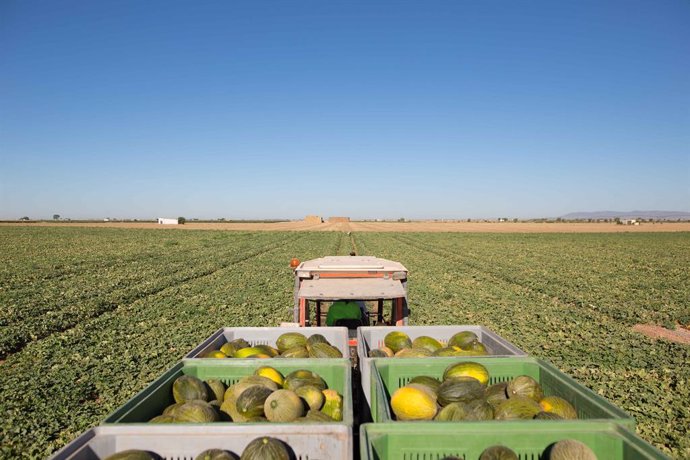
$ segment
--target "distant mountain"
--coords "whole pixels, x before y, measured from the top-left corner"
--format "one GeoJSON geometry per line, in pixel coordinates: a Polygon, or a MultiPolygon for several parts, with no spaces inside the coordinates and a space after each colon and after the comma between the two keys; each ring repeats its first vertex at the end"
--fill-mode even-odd
{"type": "Polygon", "coordinates": [[[667,220],[690,220],[690,212],[676,211],[660,211],[653,210],[649,211],[607,211],[585,212],[577,212],[571,213],[561,216],[562,219],[567,220],[590,219],[613,219],[617,218],[624,219],[633,219],[637,218],[644,219],[667,220]]]}

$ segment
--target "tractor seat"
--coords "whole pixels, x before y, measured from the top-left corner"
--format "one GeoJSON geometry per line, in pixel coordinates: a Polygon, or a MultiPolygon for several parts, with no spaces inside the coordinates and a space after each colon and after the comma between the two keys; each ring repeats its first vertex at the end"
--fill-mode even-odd
{"type": "Polygon", "coordinates": [[[339,319],[335,321],[335,326],[343,327],[347,327],[350,330],[355,330],[359,327],[361,327],[365,325],[363,321],[360,319],[339,319]]]}

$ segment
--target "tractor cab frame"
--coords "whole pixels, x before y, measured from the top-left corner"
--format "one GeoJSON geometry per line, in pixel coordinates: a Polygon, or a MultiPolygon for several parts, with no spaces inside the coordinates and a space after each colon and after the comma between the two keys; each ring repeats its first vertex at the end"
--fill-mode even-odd
{"type": "Polygon", "coordinates": [[[364,301],[366,315],[359,321],[340,320],[340,324],[354,330],[359,325],[407,325],[409,315],[407,293],[407,282],[408,270],[398,262],[367,256],[330,256],[302,262],[294,269],[295,280],[294,291],[294,322],[304,327],[325,325],[328,308],[333,302],[340,300],[364,301]]]}

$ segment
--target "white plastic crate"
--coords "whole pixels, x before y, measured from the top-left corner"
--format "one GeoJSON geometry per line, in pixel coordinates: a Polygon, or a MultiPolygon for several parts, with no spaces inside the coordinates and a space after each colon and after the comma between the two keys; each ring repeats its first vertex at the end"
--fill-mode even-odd
{"type": "Polygon", "coordinates": [[[313,460],[352,459],[353,445],[351,427],[339,425],[318,425],[306,424],[294,426],[264,424],[257,426],[220,426],[216,427],[202,426],[178,426],[174,425],[136,426],[101,426],[90,429],[52,456],[49,460],[100,460],[115,453],[130,449],[137,449],[152,452],[167,460],[194,460],[196,456],[205,450],[215,448],[231,451],[239,456],[247,445],[255,438],[266,436],[274,437],[286,443],[292,448],[297,460],[313,460]]]}
{"type": "Polygon", "coordinates": [[[203,355],[208,351],[219,349],[222,345],[235,339],[242,338],[252,345],[267,345],[275,347],[276,341],[279,336],[288,332],[298,332],[308,337],[315,334],[321,334],[328,340],[331,345],[339,349],[345,358],[350,356],[348,341],[348,330],[344,327],[226,327],[218,330],[184,357],[185,358],[198,358],[203,355]]]}
{"type": "MultiPolygon", "coordinates": [[[[360,327],[357,331],[357,348],[362,387],[367,403],[370,404],[371,384],[371,362],[373,358],[368,357],[369,350],[384,347],[384,339],[387,334],[393,331],[405,332],[412,340],[421,336],[429,336],[435,338],[445,345],[454,334],[464,331],[470,331],[476,334],[489,353],[483,357],[494,357],[526,356],[527,354],[509,342],[485,327],[476,325],[444,325],[442,326],[384,326],[360,327]]],[[[427,359],[436,359],[432,357],[427,359]]]]}

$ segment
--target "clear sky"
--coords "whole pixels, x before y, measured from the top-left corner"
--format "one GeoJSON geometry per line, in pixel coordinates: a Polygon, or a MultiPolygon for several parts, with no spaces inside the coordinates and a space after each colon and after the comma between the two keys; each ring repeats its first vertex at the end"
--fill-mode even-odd
{"type": "Polygon", "coordinates": [[[686,0],[608,0],[286,1],[67,1],[1,0],[0,5],[0,218],[50,218],[56,213],[68,218],[154,218],[158,216],[197,218],[299,218],[307,214],[346,215],[356,218],[431,218],[552,217],[575,211],[619,210],[690,210],[690,3],[686,0]]]}

